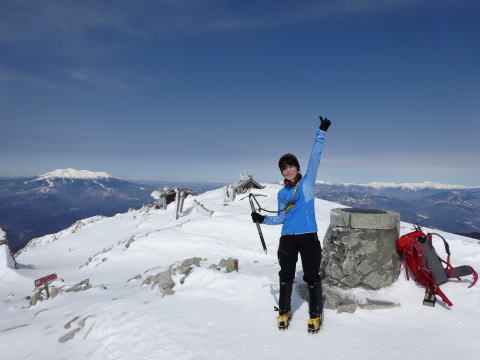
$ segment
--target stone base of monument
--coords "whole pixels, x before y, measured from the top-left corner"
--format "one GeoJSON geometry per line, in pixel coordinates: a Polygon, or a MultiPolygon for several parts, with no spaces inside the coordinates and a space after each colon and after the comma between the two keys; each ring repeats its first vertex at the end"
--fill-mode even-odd
{"type": "MultiPolygon", "coordinates": [[[[388,301],[366,299],[358,300],[350,290],[356,288],[375,290],[391,285],[399,276],[401,263],[400,258],[396,250],[396,241],[399,237],[400,215],[392,211],[368,210],[349,208],[339,208],[331,210],[330,225],[323,240],[321,271],[323,281],[324,301],[325,308],[335,309],[352,312],[358,307],[367,308],[381,308],[399,305],[388,301]]],[[[305,294],[301,286],[296,289],[303,298],[305,294]]]]}
{"type": "MultiPolygon", "coordinates": [[[[358,308],[366,309],[370,310],[391,308],[400,306],[401,304],[381,299],[373,299],[366,297],[359,297],[355,295],[347,290],[344,290],[337,287],[322,284],[323,294],[324,308],[335,310],[339,313],[345,312],[352,313],[358,308]]],[[[309,300],[309,293],[307,284],[303,283],[296,286],[296,290],[301,298],[308,302],[309,300]]]]}

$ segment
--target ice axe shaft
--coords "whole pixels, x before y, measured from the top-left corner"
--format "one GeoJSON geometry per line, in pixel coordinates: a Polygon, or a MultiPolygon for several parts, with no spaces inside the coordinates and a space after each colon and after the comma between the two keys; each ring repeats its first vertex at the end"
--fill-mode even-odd
{"type": "MultiPolygon", "coordinates": [[[[256,222],[257,231],[258,231],[261,242],[264,250],[265,254],[267,254],[267,248],[264,239],[263,234],[261,230],[260,223],[258,222],[256,222]]],[[[256,212],[255,207],[252,198],[252,194],[249,195],[249,200],[251,207],[252,212],[256,212]]]]}

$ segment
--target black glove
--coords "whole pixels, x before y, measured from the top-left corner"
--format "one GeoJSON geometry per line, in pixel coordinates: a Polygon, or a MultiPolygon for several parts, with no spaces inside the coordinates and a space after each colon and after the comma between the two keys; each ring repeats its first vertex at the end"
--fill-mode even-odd
{"type": "Polygon", "coordinates": [[[322,116],[319,116],[321,123],[319,127],[320,130],[327,131],[330,125],[331,125],[331,121],[327,118],[323,118],[322,116]]]}
{"type": "Polygon", "coordinates": [[[263,223],[263,222],[266,217],[256,212],[252,212],[251,215],[252,219],[254,223],[263,223]]]}

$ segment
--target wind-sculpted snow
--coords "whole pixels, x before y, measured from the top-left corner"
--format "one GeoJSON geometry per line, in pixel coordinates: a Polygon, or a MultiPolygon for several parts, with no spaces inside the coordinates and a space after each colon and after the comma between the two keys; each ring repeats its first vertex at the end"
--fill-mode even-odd
{"type": "MultiPolygon", "coordinates": [[[[2,358],[11,359],[177,359],[326,359],[386,359],[449,358],[474,359],[479,346],[480,318],[480,287],[467,288],[469,280],[449,282],[441,287],[455,304],[451,310],[438,304],[433,308],[422,307],[423,289],[401,276],[392,286],[377,291],[361,289],[352,293],[359,303],[388,301],[402,306],[378,310],[358,309],[353,315],[326,310],[324,326],[318,335],[308,335],[306,331],[308,304],[294,291],[292,303],[294,315],[289,330],[281,333],[276,328],[274,307],[278,299],[278,265],[276,251],[281,227],[261,226],[269,253],[264,255],[255,225],[251,221],[248,199],[224,206],[222,188],[185,199],[183,215],[175,221],[175,203],[170,204],[166,210],[146,208],[103,218],[82,219],[81,225],[33,241],[17,258],[19,269],[15,270],[16,279],[0,281],[0,343],[2,358]],[[55,272],[60,279],[51,286],[70,288],[89,278],[90,289],[77,292],[59,292],[53,299],[40,301],[31,307],[25,297],[33,294],[33,280],[55,272]],[[238,259],[239,272],[220,267],[221,259],[238,259]],[[193,210],[194,198],[214,213],[211,217],[193,210]]],[[[475,240],[441,232],[451,245],[453,265],[469,264],[480,270],[480,247],[475,240]]],[[[331,202],[315,199],[319,236],[322,240],[330,220],[330,209],[343,206],[331,202]]],[[[265,189],[254,191],[268,196],[259,198],[264,208],[275,210],[277,206],[276,195],[280,185],[268,185],[265,189]]],[[[301,285],[303,276],[299,259],[295,283],[301,285]]],[[[413,226],[401,222],[401,234],[409,232],[413,226]]],[[[441,253],[442,244],[435,244],[441,253]]]]}
{"type": "Polygon", "coordinates": [[[55,234],[46,235],[41,237],[30,240],[27,244],[23,249],[19,251],[19,254],[28,250],[32,248],[56,241],[62,238],[68,234],[72,234],[76,232],[80,229],[89,224],[94,223],[100,221],[105,217],[101,216],[94,216],[89,218],[88,218],[77,221],[70,227],[55,234]]]}

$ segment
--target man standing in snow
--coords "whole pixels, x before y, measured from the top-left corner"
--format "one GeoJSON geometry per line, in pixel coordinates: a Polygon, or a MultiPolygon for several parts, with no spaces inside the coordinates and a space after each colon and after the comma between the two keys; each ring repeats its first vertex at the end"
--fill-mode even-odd
{"type": "Polygon", "coordinates": [[[300,172],[300,166],[296,157],[289,153],[282,156],[278,164],[281,172],[284,177],[284,186],[278,193],[278,216],[263,216],[255,211],[251,214],[253,222],[271,225],[283,224],[278,251],[278,259],[281,268],[279,274],[280,280],[279,313],[277,323],[280,329],[286,329],[292,316],[291,305],[292,284],[295,277],[296,263],[300,252],[304,274],[303,280],[308,284],[309,292],[309,308],[310,318],[307,324],[308,332],[318,332],[322,322],[323,305],[322,300],[322,286],[319,271],[321,259],[321,246],[317,234],[314,203],[315,186],[325,135],[331,123],[327,118],[320,117],[320,125],[317,131],[307,170],[303,178],[300,172]]]}

